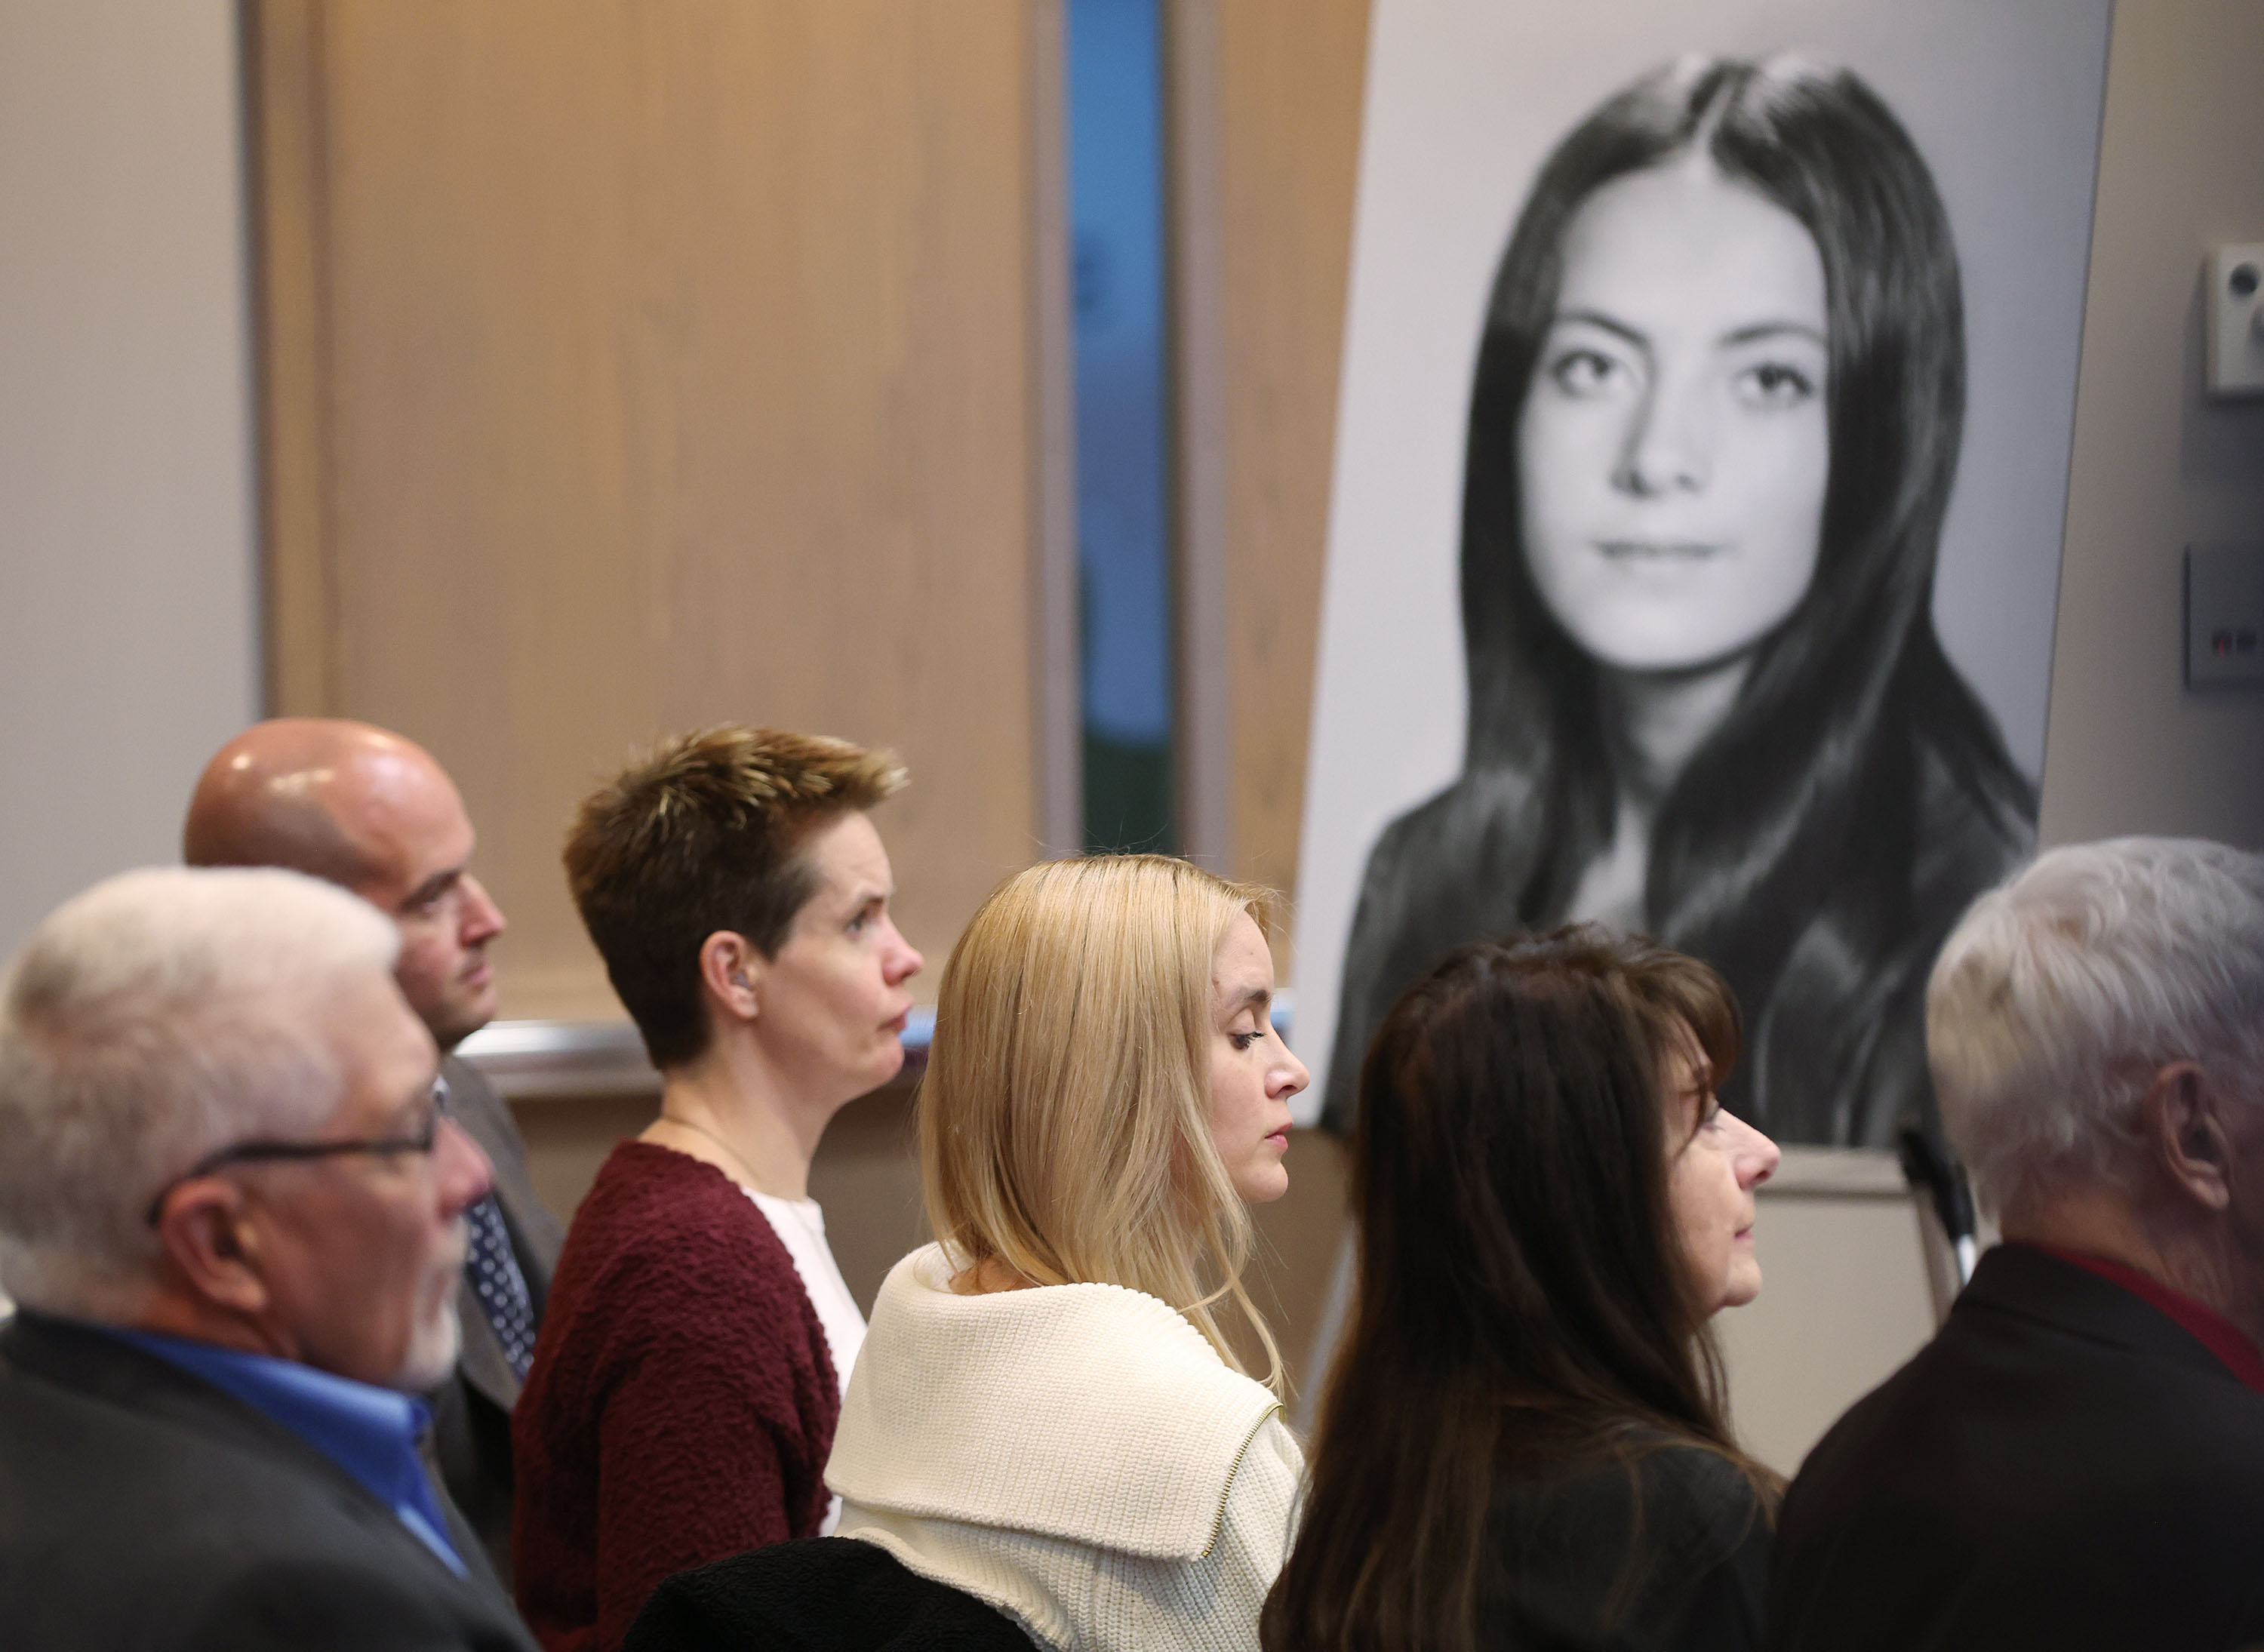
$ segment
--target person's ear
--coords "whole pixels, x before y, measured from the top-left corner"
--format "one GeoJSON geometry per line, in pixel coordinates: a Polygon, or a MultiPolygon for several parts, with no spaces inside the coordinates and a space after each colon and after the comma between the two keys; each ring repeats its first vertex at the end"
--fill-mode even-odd
{"type": "Polygon", "coordinates": [[[269,1307],[271,1297],[261,1271],[258,1237],[247,1219],[246,1204],[239,1190],[218,1177],[201,1177],[184,1184],[166,1197],[156,1228],[166,1269],[191,1295],[239,1315],[258,1315],[269,1307]]]}
{"type": "Polygon", "coordinates": [[[753,1021],[758,1016],[763,960],[758,950],[743,936],[734,931],[720,931],[710,934],[702,944],[700,954],[700,975],[708,993],[719,1010],[742,1020],[753,1021]]]}
{"type": "Polygon", "coordinates": [[[2199,1066],[2190,1061],[2178,1061],[2163,1068],[2155,1076],[2144,1097],[2142,1116],[2158,1161],[2171,1180],[2194,1201],[2210,1212],[2223,1212],[2232,1201],[2232,1156],[2230,1135],[2221,1114],[2219,1099],[2199,1066]]]}

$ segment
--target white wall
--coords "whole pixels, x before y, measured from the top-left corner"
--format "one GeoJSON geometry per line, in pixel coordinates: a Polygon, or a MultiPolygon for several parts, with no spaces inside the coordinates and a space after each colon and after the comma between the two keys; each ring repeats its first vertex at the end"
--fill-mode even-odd
{"type": "Polygon", "coordinates": [[[256,714],[258,697],[246,286],[234,6],[227,0],[0,0],[0,953],[12,951],[42,914],[66,895],[112,869],[177,858],[179,813],[198,768],[214,748],[256,714]]]}
{"type": "MultiPolygon", "coordinates": [[[[2201,270],[2205,248],[2217,241],[2264,239],[2263,5],[2253,0],[2123,0],[2115,8],[2043,777],[2042,836],[2048,844],[2129,832],[2194,834],[2264,848],[2264,692],[2192,695],[2182,690],[2181,551],[2192,539],[2264,539],[2264,403],[2211,404],[2201,394],[2201,270]]],[[[1723,1337],[1741,1431],[1764,1459],[1789,1470],[1842,1409],[1887,1375],[1925,1339],[1925,1276],[1909,1208],[1878,1200],[1764,1199],[1759,1232],[1769,1286],[1754,1307],[1723,1317],[1723,1337]]]]}
{"type": "Polygon", "coordinates": [[[2264,239],[2264,7],[2251,0],[2124,0],[2116,9],[2111,47],[2044,774],[2042,834],[2048,844],[2129,832],[2194,834],[2264,848],[2264,692],[2188,694],[2181,687],[2181,550],[2196,539],[2264,540],[2264,402],[2214,405],[2201,394],[2201,279],[2204,250],[2215,241],[2264,239]]]}
{"type": "MultiPolygon", "coordinates": [[[[2201,395],[2201,272],[2204,249],[2214,241],[2264,239],[2264,109],[2256,71],[2264,65],[2264,6],[2254,0],[2120,0],[2113,22],[2043,778],[2042,836],[2048,844],[2129,832],[2194,834],[2264,848],[2264,692],[2192,695],[2182,690],[2181,551],[2190,539],[2264,539],[2264,403],[2210,404],[2201,395]]],[[[1753,1307],[1723,1317],[1722,1336],[1740,1430],[1757,1453],[1789,1471],[1842,1409],[1895,1369],[1927,1337],[1925,1273],[1910,1207],[1876,1199],[1765,1199],[1758,1233],[1769,1286],[1753,1307]]]]}

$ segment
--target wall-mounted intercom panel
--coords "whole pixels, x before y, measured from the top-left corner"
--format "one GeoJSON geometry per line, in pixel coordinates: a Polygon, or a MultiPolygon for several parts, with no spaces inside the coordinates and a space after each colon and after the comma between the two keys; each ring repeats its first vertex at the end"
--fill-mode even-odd
{"type": "Polygon", "coordinates": [[[2188,546],[2186,557],[2186,685],[2192,689],[2264,685],[2264,544],[2196,544],[2188,546]]]}

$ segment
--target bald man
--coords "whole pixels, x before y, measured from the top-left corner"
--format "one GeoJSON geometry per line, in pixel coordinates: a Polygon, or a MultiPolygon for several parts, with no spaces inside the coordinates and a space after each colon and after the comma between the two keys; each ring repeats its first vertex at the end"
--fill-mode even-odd
{"type": "Polygon", "coordinates": [[[526,1175],[526,1146],[504,1105],[478,1071],[453,1051],[494,1015],[497,997],[486,948],[506,927],[504,917],[469,868],[475,837],[454,785],[431,756],[405,737],[364,723],[323,719],[279,719],[258,724],[228,743],[205,769],[184,824],[184,858],[192,866],[285,866],[346,888],[390,917],[402,937],[395,978],[439,1047],[451,1115],[485,1150],[495,1169],[493,1192],[466,1211],[470,1242],[457,1305],[463,1336],[454,1378],[435,1393],[432,1452],[447,1488],[508,1583],[512,1486],[509,1414],[518,1398],[563,1235],[526,1175]]]}

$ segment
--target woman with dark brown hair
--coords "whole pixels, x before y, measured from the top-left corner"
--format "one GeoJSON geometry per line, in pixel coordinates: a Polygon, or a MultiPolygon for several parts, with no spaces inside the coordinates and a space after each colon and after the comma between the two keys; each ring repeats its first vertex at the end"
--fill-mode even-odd
{"type": "Polygon", "coordinates": [[[1354,1317],[1324,1393],[1301,1539],[1267,1602],[1261,1633],[1268,1652],[1438,1652],[1483,1648],[1737,1648],[1759,1647],[1777,1479],[1735,1446],[1708,1320],[1759,1293],[1752,1191],[1777,1165],[1775,1144],[1720,1106],[1715,1092],[1739,1054],[1739,1011],[1722,977],[1697,960],[1590,924],[1459,949],[1407,992],[1387,1016],[1361,1071],[1353,1166],[1361,1264],[1354,1317]]]}

